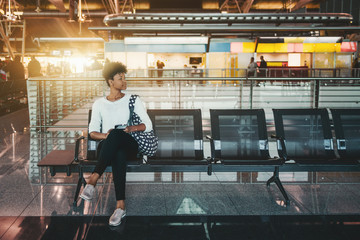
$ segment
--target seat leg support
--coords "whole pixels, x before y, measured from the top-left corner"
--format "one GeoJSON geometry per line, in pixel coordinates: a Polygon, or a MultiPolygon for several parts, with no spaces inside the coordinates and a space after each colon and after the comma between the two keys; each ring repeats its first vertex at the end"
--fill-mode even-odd
{"type": "Polygon", "coordinates": [[[212,174],[212,164],[209,164],[208,166],[207,173],[210,177],[212,174]]]}
{"type": "Polygon", "coordinates": [[[284,197],[286,202],[286,206],[289,206],[290,204],[290,200],[283,186],[279,177],[279,167],[275,167],[275,170],[273,175],[267,182],[267,183],[268,188],[272,182],[276,182],[275,183],[281,192],[283,196],[284,197]]]}
{"type": "Polygon", "coordinates": [[[73,205],[76,206],[77,206],[77,199],[78,199],[82,183],[83,184],[85,188],[86,182],[86,181],[84,177],[83,176],[83,172],[81,168],[81,166],[79,172],[79,177],[76,190],[75,194],[74,199],[73,205]]]}

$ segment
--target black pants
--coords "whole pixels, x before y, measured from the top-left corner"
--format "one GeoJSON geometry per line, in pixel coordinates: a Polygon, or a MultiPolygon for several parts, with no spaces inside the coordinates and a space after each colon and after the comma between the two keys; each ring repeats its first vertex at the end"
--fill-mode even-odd
{"type": "Polygon", "coordinates": [[[122,130],[118,129],[113,129],[107,137],[108,138],[101,142],[98,163],[95,168],[94,172],[99,174],[101,176],[105,170],[107,166],[112,166],[113,179],[115,187],[116,200],[125,200],[125,193],[126,173],[127,161],[130,160],[135,159],[138,151],[138,145],[134,138],[130,134],[126,133],[122,130]]]}

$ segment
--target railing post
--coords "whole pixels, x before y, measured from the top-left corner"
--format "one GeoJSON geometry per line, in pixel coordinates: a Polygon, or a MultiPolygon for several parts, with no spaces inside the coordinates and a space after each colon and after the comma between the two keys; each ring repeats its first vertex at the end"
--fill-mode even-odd
{"type": "MultiPolygon", "coordinates": [[[[178,97],[179,95],[178,99],[179,103],[178,101],[178,108],[181,109],[181,80],[179,80],[177,81],[179,85],[178,90],[179,88],[178,97]]],[[[174,81],[176,81],[175,79],[174,81]]]]}
{"type": "Polygon", "coordinates": [[[320,80],[318,79],[316,79],[315,92],[316,96],[315,94],[315,108],[318,108],[319,106],[320,89],[320,80]]]}
{"type": "MultiPolygon", "coordinates": [[[[240,83],[239,85],[240,89],[238,90],[240,90],[239,103],[239,108],[241,109],[243,108],[242,104],[243,104],[242,98],[243,94],[243,86],[244,82],[243,84],[244,81],[240,79],[239,78],[240,83]]],[[[245,79],[246,83],[248,81],[248,77],[246,73],[246,81],[245,79]]]]}
{"type": "Polygon", "coordinates": [[[313,82],[311,90],[312,94],[312,108],[316,108],[316,110],[319,106],[319,98],[320,84],[320,80],[318,79],[314,79],[313,82]]]}
{"type": "Polygon", "coordinates": [[[254,81],[255,80],[251,79],[250,86],[249,102],[249,108],[252,109],[253,101],[253,89],[254,81]]]}
{"type": "Polygon", "coordinates": [[[41,126],[44,126],[40,129],[41,132],[45,132],[46,127],[43,127],[46,126],[48,122],[46,120],[46,90],[45,92],[46,85],[46,81],[44,80],[45,81],[40,81],[42,82],[41,87],[42,85],[42,93],[40,97],[41,99],[41,103],[42,109],[41,108],[42,118],[40,113],[40,116],[41,126]]]}

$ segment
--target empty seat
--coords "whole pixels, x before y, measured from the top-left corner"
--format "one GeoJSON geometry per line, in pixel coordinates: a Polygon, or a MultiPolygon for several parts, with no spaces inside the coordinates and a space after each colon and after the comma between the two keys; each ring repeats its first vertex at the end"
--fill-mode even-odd
{"type": "Polygon", "coordinates": [[[334,150],[334,146],[333,141],[328,113],[326,109],[273,109],[276,132],[277,137],[279,138],[278,143],[278,149],[279,155],[287,160],[294,160],[298,163],[311,163],[309,164],[320,163],[327,164],[338,163],[334,150]]]}
{"type": "MultiPolygon", "coordinates": [[[[209,136],[211,147],[211,157],[212,161],[216,162],[220,160],[223,165],[230,166],[233,170],[237,169],[241,170],[260,171],[271,168],[274,170],[274,174],[267,182],[267,187],[274,181],[281,192],[285,199],[287,207],[290,203],[289,198],[279,178],[279,167],[283,162],[283,160],[279,158],[270,158],[265,114],[263,109],[253,109],[249,110],[233,109],[218,109],[210,109],[211,123],[211,129],[212,137],[209,136]],[[245,168],[246,165],[251,165],[253,168],[245,168]]],[[[218,166],[214,166],[215,170],[219,170],[218,166]]]]}
{"type": "Polygon", "coordinates": [[[148,164],[180,164],[184,165],[189,164],[207,164],[207,160],[204,160],[203,147],[203,136],[201,112],[201,109],[172,109],[170,110],[148,110],[149,117],[152,121],[155,133],[159,140],[158,149],[155,156],[148,158],[148,164]]]}
{"type": "Polygon", "coordinates": [[[245,110],[235,109],[227,110],[221,109],[210,109],[211,123],[211,131],[213,142],[212,146],[214,155],[213,158],[220,161],[225,164],[271,164],[280,163],[279,159],[274,159],[270,158],[268,146],[268,140],[266,123],[264,109],[258,109],[245,110]]]}
{"type": "Polygon", "coordinates": [[[340,156],[343,161],[356,160],[360,160],[360,109],[331,109],[332,118],[333,120],[337,146],[338,152],[340,156]]]}

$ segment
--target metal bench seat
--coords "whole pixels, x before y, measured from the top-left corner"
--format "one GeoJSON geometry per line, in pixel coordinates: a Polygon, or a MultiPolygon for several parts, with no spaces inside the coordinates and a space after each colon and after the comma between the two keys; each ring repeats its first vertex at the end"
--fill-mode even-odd
{"type": "Polygon", "coordinates": [[[278,154],[286,161],[294,160],[296,164],[314,165],[318,165],[319,169],[328,165],[355,165],[358,163],[351,158],[345,157],[341,158],[337,157],[335,150],[335,146],[328,113],[327,109],[273,109],[276,133],[276,137],[278,138],[278,154]]]}
{"type": "Polygon", "coordinates": [[[211,160],[215,163],[212,167],[212,171],[222,171],[222,169],[234,171],[274,171],[274,175],[266,182],[268,187],[270,183],[275,182],[285,199],[287,207],[290,201],[284,188],[283,187],[279,177],[279,168],[283,163],[282,158],[271,158],[269,152],[269,148],[266,123],[265,114],[263,109],[253,109],[249,110],[235,109],[210,109],[211,125],[211,136],[206,137],[210,140],[211,150],[211,160]]]}
{"type": "Polygon", "coordinates": [[[212,157],[214,161],[219,161],[226,165],[251,165],[276,164],[281,165],[282,163],[281,159],[277,158],[271,158],[269,154],[269,149],[267,131],[264,109],[242,110],[238,109],[210,109],[211,123],[211,145],[212,157]]]}
{"type": "Polygon", "coordinates": [[[337,148],[341,161],[353,160],[360,164],[360,109],[330,109],[333,121],[337,148]]]}
{"type": "Polygon", "coordinates": [[[146,160],[148,164],[156,164],[164,165],[168,164],[175,165],[206,165],[209,163],[204,159],[203,146],[203,132],[201,110],[199,109],[171,109],[167,110],[148,110],[148,114],[152,122],[155,133],[159,140],[158,149],[155,156],[150,157],[146,160]]]}

